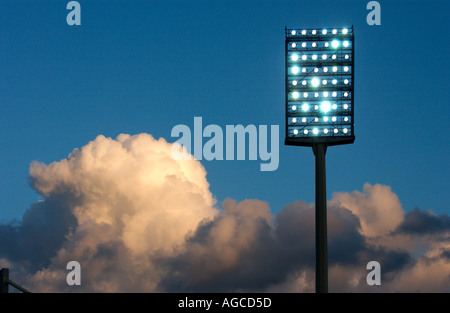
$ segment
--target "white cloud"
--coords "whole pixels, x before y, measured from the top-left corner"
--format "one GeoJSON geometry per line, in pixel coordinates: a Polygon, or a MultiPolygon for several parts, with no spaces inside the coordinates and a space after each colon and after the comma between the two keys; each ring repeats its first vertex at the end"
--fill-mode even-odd
{"type": "MultiPolygon", "coordinates": [[[[172,146],[163,139],[156,140],[147,133],[133,136],[123,134],[114,139],[99,136],[80,149],[75,149],[68,158],[48,165],[34,162],[30,167],[31,185],[45,200],[31,205],[20,225],[0,225],[0,265],[10,267],[13,279],[33,291],[151,292],[156,291],[241,291],[314,292],[314,206],[300,201],[288,204],[276,215],[272,214],[268,203],[254,199],[238,202],[228,198],[222,204],[223,210],[218,210],[206,179],[206,172],[200,162],[193,160],[175,160],[172,156],[172,146]],[[73,260],[78,261],[82,269],[82,286],[75,289],[66,285],[66,263],[73,260]]],[[[450,264],[450,217],[416,210],[405,213],[397,196],[389,186],[365,184],[362,192],[336,192],[328,205],[329,278],[330,291],[448,291],[450,264]],[[375,290],[365,284],[366,264],[374,259],[382,265],[382,286],[375,290]]]]}

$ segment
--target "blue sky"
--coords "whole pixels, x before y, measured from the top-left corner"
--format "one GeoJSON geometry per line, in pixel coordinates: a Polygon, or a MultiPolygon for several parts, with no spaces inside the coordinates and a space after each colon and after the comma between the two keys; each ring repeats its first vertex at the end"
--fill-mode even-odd
{"type": "Polygon", "coordinates": [[[145,132],[172,142],[171,131],[177,123],[193,127],[194,116],[202,116],[204,124],[230,125],[280,125],[280,163],[277,172],[259,172],[260,161],[203,161],[211,191],[219,202],[229,197],[239,200],[254,198],[267,201],[274,213],[294,200],[314,201],[314,157],[310,148],[284,147],[284,27],[330,27],[355,26],[355,144],[328,148],[327,153],[327,191],[329,200],[333,192],[360,190],[365,182],[390,185],[407,211],[417,207],[441,213],[449,212],[447,201],[449,187],[448,62],[449,45],[448,38],[450,2],[446,1],[380,1],[382,26],[368,26],[365,1],[81,1],[81,26],[67,26],[67,1],[5,1],[0,2],[0,151],[0,221],[20,219],[25,210],[40,198],[28,185],[28,169],[32,160],[49,163],[63,159],[75,148],[80,148],[100,134],[114,138],[121,133],[136,134],[145,132]]]}

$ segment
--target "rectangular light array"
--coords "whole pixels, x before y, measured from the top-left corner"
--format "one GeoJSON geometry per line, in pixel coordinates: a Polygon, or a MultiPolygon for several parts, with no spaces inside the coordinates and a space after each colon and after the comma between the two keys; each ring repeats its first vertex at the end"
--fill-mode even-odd
{"type": "Polygon", "coordinates": [[[336,28],[332,29],[286,29],[286,145],[298,145],[311,146],[315,143],[325,143],[332,145],[350,143],[354,142],[354,37],[353,28],[336,28]]]}

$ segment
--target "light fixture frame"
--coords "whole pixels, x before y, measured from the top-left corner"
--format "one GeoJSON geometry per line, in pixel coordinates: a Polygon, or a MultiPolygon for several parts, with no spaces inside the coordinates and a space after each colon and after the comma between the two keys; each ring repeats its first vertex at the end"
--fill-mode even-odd
{"type": "MultiPolygon", "coordinates": [[[[355,72],[355,47],[354,32],[353,26],[348,28],[343,27],[337,28],[285,28],[285,108],[286,112],[285,117],[285,145],[304,146],[313,146],[318,143],[323,143],[328,146],[350,144],[355,141],[354,122],[354,111],[355,107],[354,102],[355,97],[354,90],[355,82],[354,78],[355,72]],[[307,134],[302,133],[307,126],[294,126],[289,123],[289,119],[296,118],[300,121],[305,115],[311,118],[311,114],[291,113],[292,103],[298,103],[298,110],[302,104],[302,100],[292,100],[290,94],[296,91],[299,93],[300,99],[305,91],[309,94],[321,93],[327,90],[330,94],[335,91],[344,93],[345,91],[349,92],[349,99],[345,100],[338,100],[350,104],[349,112],[345,114],[350,118],[350,123],[348,123],[348,134],[343,133],[340,128],[338,135],[333,132],[333,125],[338,125],[342,127],[343,124],[332,123],[324,124],[326,123],[318,124],[319,128],[328,125],[331,127],[326,135],[313,135],[311,127],[307,134]],[[301,69],[302,62],[307,63],[309,68],[323,68],[325,63],[331,73],[333,65],[338,66],[342,69],[346,66],[351,70],[351,74],[343,74],[341,71],[333,76],[340,77],[350,77],[349,85],[337,87],[310,87],[308,82],[306,86],[301,83],[311,77],[320,77],[320,74],[310,72],[304,74],[301,69]],[[349,49],[344,49],[349,56],[348,59],[336,61],[330,60],[323,60],[320,52],[329,52],[334,50],[341,51],[341,48],[334,48],[330,46],[333,39],[337,39],[341,41],[348,40],[351,46],[349,49]],[[298,61],[295,61],[299,68],[299,73],[295,75],[289,72],[290,67],[295,63],[288,58],[294,50],[299,52],[298,61]],[[317,52],[317,60],[309,60],[305,62],[302,58],[306,51],[309,56],[313,52],[317,52]],[[309,47],[312,42],[320,43],[329,42],[329,47],[309,47]],[[297,85],[293,87],[292,82],[292,77],[299,77],[297,85]],[[293,127],[297,127],[298,134],[294,135],[293,127]],[[349,30],[345,35],[342,31],[345,29],[349,30]],[[292,43],[296,43],[296,47],[292,49],[292,43]],[[302,47],[302,43],[307,43],[307,47],[302,47]],[[327,29],[327,33],[323,34],[323,29],[327,29]],[[337,30],[337,34],[333,34],[333,29],[337,30]]],[[[324,75],[328,77],[333,75],[328,74],[324,75]]],[[[331,81],[326,84],[332,85],[331,81]]],[[[337,113],[342,114],[342,110],[337,113]]]]}

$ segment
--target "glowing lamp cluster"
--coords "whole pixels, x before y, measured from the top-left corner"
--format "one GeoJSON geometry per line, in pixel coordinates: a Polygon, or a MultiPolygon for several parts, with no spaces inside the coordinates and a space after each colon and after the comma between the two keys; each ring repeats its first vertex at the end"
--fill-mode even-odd
{"type": "Polygon", "coordinates": [[[329,145],[336,145],[354,142],[354,36],[353,27],[349,28],[295,29],[286,29],[285,53],[286,75],[286,144],[290,145],[311,146],[315,143],[323,142],[329,145]]]}

